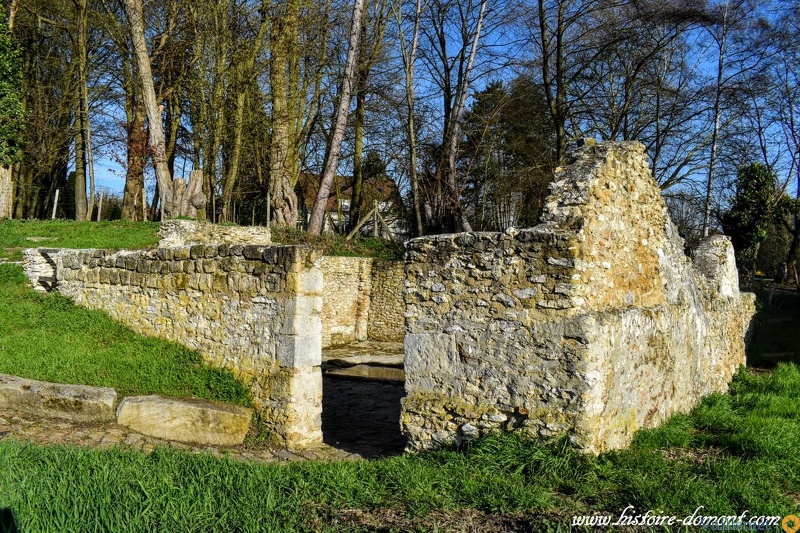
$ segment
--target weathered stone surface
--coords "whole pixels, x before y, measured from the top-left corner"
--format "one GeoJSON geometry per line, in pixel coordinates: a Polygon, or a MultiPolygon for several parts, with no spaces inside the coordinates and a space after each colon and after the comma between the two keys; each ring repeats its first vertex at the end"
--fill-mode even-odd
{"type": "Polygon", "coordinates": [[[721,235],[714,235],[702,241],[694,252],[693,257],[694,264],[698,271],[705,276],[711,289],[715,291],[722,297],[735,297],[739,292],[739,283],[733,248],[729,237],[721,235]]]}
{"type": "Polygon", "coordinates": [[[637,429],[656,425],[675,413],[691,409],[704,394],[725,390],[734,371],[745,362],[743,338],[754,311],[753,296],[739,293],[730,241],[719,237],[700,247],[698,270],[683,253],[683,243],[669,219],[659,188],[651,176],[643,146],[635,142],[589,145],[574,153],[574,163],[556,173],[539,227],[496,233],[476,233],[427,237],[408,242],[405,299],[407,306],[405,348],[406,392],[401,423],[411,449],[427,448],[439,442],[467,440],[480,433],[500,428],[549,437],[566,434],[583,449],[595,452],[626,446],[637,429]]]}
{"type": "Polygon", "coordinates": [[[322,346],[326,347],[346,344],[355,341],[361,341],[367,338],[368,315],[370,311],[370,301],[372,286],[372,271],[373,259],[369,258],[324,256],[321,265],[326,293],[331,296],[324,299],[322,316],[323,324],[322,346]]]}
{"type": "Polygon", "coordinates": [[[0,374],[0,408],[10,408],[31,414],[65,419],[78,422],[101,422],[114,420],[117,394],[113,388],[62,384],[37,381],[4,374],[0,374]]]}
{"type": "Polygon", "coordinates": [[[322,312],[322,347],[339,346],[368,339],[380,341],[401,341],[404,334],[405,304],[403,300],[404,263],[400,261],[378,261],[371,258],[324,256],[321,265],[325,295],[322,312]]]}
{"type": "Polygon", "coordinates": [[[403,299],[405,278],[403,261],[374,261],[372,272],[372,284],[368,322],[368,338],[375,341],[389,342],[394,341],[402,341],[405,331],[405,303],[403,299]]]}
{"type": "Polygon", "coordinates": [[[366,364],[357,364],[357,365],[331,370],[325,373],[328,376],[345,377],[349,379],[360,379],[373,381],[394,381],[402,383],[404,380],[404,372],[402,368],[377,366],[366,364]]]}
{"type": "Polygon", "coordinates": [[[172,219],[161,222],[159,233],[161,239],[159,243],[159,248],[179,247],[208,244],[233,244],[256,245],[267,245],[271,243],[271,234],[268,228],[259,226],[224,226],[201,221],[172,219]]]}
{"type": "Polygon", "coordinates": [[[39,292],[46,292],[52,290],[54,286],[55,276],[55,270],[58,252],[49,252],[44,248],[38,249],[27,249],[23,250],[23,267],[35,290],[39,292]]]}
{"type": "Polygon", "coordinates": [[[321,442],[321,388],[320,352],[322,295],[321,251],[307,246],[195,244],[186,246],[147,251],[59,250],[44,255],[39,249],[25,252],[29,274],[36,285],[43,263],[55,277],[57,290],[81,306],[102,310],[138,332],[175,341],[199,352],[207,364],[229,369],[253,391],[253,405],[262,412],[264,423],[280,437],[291,435],[303,442],[321,442]],[[304,381],[290,377],[295,375],[316,375],[304,381]],[[306,389],[312,386],[320,387],[319,391],[312,393],[306,389]],[[285,426],[302,423],[306,426],[285,426]]]}
{"type": "Polygon", "coordinates": [[[117,422],[147,436],[173,441],[216,446],[234,446],[242,443],[248,431],[253,411],[244,407],[198,400],[181,400],[152,395],[127,397],[121,401],[117,410],[117,422]]]}

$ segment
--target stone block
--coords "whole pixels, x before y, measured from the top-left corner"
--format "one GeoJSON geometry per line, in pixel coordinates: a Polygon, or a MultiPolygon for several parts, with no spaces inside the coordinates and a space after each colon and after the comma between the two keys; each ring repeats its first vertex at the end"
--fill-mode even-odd
{"type": "Polygon", "coordinates": [[[321,365],[322,339],[321,334],[308,334],[304,335],[276,335],[276,356],[278,364],[283,367],[294,368],[299,368],[317,366],[321,365]]]}
{"type": "Polygon", "coordinates": [[[0,374],[0,407],[12,409],[35,415],[66,419],[78,422],[102,422],[113,420],[118,393],[112,388],[62,384],[37,381],[4,374],[0,374]]]}
{"type": "Polygon", "coordinates": [[[248,431],[253,411],[244,407],[201,400],[182,400],[151,395],[127,397],[122,400],[117,410],[117,422],[145,435],[166,440],[213,446],[234,446],[242,443],[248,431]]]}

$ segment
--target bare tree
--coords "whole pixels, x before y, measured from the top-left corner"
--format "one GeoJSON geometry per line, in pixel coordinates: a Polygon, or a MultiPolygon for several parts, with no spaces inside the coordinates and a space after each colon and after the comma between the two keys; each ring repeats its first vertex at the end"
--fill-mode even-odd
{"type": "Polygon", "coordinates": [[[323,229],[325,212],[331,189],[337,169],[339,156],[344,136],[351,96],[355,79],[355,75],[360,49],[362,15],[364,0],[355,0],[353,11],[353,17],[349,34],[349,44],[345,69],[338,98],[339,100],[334,120],[333,131],[326,152],[320,184],[320,188],[312,211],[307,232],[313,235],[320,235],[323,229]]]}
{"type": "Polygon", "coordinates": [[[434,178],[434,190],[428,199],[431,215],[429,223],[439,232],[471,231],[461,200],[463,184],[459,177],[457,166],[458,151],[461,138],[460,123],[463,117],[471,85],[474,80],[476,59],[480,50],[488,12],[488,2],[484,0],[459,2],[448,0],[433,0],[427,4],[426,17],[421,28],[425,46],[421,47],[421,55],[430,76],[437,88],[442,110],[441,144],[438,153],[434,178]]]}
{"type": "Polygon", "coordinates": [[[142,96],[148,120],[149,145],[156,173],[156,177],[164,216],[168,217],[177,216],[177,210],[174,204],[174,194],[171,175],[167,163],[166,144],[162,120],[162,111],[157,100],[153,79],[150,59],[145,38],[144,19],[144,8],[142,0],[123,0],[130,27],[131,36],[137,64],[137,69],[142,90],[142,96]]]}

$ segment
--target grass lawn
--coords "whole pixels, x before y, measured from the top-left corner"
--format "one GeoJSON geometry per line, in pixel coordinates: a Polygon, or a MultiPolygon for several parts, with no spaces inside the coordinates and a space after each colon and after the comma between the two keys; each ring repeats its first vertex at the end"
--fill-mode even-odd
{"type": "Polygon", "coordinates": [[[217,399],[249,406],[249,394],[247,388],[234,379],[230,372],[203,366],[199,354],[176,344],[139,335],[113,321],[105,313],[78,308],[67,299],[57,294],[43,295],[32,290],[22,269],[16,265],[0,265],[0,372],[46,381],[114,387],[121,395],[140,394],[159,394],[167,396],[217,399]]]}
{"type": "MultiPolygon", "coordinates": [[[[160,449],[151,455],[121,450],[102,451],[0,442],[0,507],[9,509],[21,531],[269,531],[448,530],[448,526],[468,520],[476,531],[568,531],[572,515],[597,512],[617,515],[630,504],[640,514],[652,509],[655,513],[685,517],[702,505],[702,515],[766,515],[783,517],[800,509],[800,368],[786,363],[770,374],[738,373],[729,395],[712,395],[690,414],[677,416],[659,429],[639,432],[631,449],[594,456],[580,454],[563,441],[543,445],[507,435],[486,438],[465,451],[450,449],[373,461],[260,465],[160,449]]],[[[639,526],[628,531],[647,531],[639,526]]]]}

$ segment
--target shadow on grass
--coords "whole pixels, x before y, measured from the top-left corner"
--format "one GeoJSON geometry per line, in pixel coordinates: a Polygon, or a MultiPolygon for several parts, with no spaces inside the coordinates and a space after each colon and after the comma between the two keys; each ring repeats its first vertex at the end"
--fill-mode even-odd
{"type": "Polygon", "coordinates": [[[0,511],[0,533],[18,533],[19,530],[12,509],[8,508],[2,508],[0,511]]]}

